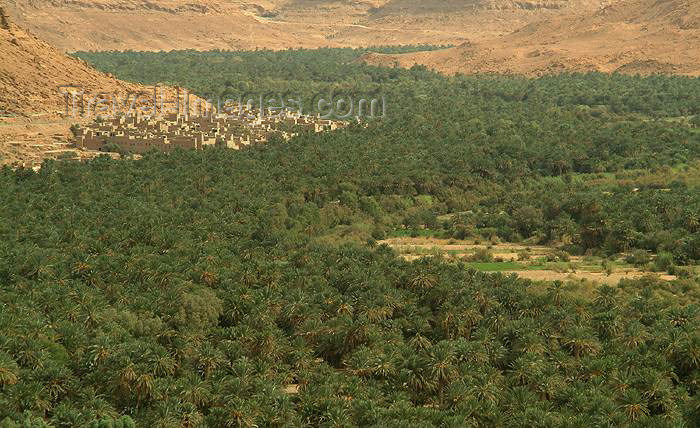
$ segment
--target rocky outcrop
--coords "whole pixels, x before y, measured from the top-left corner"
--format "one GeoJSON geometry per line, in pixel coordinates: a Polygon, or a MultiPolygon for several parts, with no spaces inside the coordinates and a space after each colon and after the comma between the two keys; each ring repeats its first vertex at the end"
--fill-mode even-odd
{"type": "Polygon", "coordinates": [[[0,7],[0,29],[9,30],[10,28],[10,19],[8,15],[3,7],[0,7]]]}

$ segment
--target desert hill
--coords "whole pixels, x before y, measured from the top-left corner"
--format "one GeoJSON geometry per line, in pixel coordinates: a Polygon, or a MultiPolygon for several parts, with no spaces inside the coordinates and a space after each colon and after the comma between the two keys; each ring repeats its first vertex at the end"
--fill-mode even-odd
{"type": "Polygon", "coordinates": [[[511,73],[537,75],[571,71],[595,71],[637,74],[667,73],[700,76],[700,3],[693,0],[621,0],[591,13],[572,12],[529,24],[509,34],[487,40],[476,41],[440,51],[401,55],[368,55],[362,60],[378,65],[410,67],[415,64],[421,64],[448,74],[461,73],[511,73]]]}
{"type": "Polygon", "coordinates": [[[411,0],[207,0],[196,2],[189,0],[4,0],[9,11],[19,23],[53,45],[65,51],[88,50],[254,49],[258,48],[281,49],[292,47],[350,46],[354,47],[387,44],[458,44],[507,34],[535,20],[556,16],[571,10],[593,10],[611,0],[454,0],[449,2],[434,0],[419,1],[411,0]]]}
{"type": "Polygon", "coordinates": [[[0,54],[3,58],[0,62],[0,111],[11,114],[32,115],[58,114],[65,111],[65,101],[58,88],[63,85],[74,85],[79,86],[92,93],[103,92],[125,92],[143,89],[136,85],[120,81],[112,76],[99,72],[80,60],[68,56],[11,22],[10,18],[0,9],[3,24],[0,28],[0,54]]]}

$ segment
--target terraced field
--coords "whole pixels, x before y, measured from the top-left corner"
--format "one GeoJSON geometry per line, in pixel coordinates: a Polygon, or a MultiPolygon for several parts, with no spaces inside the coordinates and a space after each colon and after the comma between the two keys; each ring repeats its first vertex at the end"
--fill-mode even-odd
{"type": "Polygon", "coordinates": [[[439,257],[464,263],[468,267],[487,272],[513,273],[523,278],[539,281],[589,281],[608,284],[616,284],[625,279],[635,279],[649,275],[668,281],[678,279],[675,275],[653,271],[653,265],[638,267],[626,262],[627,254],[621,254],[611,259],[592,256],[571,256],[555,248],[544,246],[532,246],[514,243],[485,243],[472,240],[461,240],[424,237],[401,237],[378,241],[391,247],[407,260],[414,260],[424,257],[439,257]]]}

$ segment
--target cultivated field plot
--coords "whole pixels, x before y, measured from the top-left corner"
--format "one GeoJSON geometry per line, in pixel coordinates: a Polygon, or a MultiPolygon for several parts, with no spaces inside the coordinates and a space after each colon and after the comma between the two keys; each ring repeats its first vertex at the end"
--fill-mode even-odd
{"type": "Polygon", "coordinates": [[[589,281],[608,284],[616,284],[623,279],[635,279],[649,275],[668,281],[677,279],[676,275],[671,275],[665,272],[654,272],[652,263],[647,266],[635,266],[625,261],[628,255],[622,254],[612,258],[605,258],[593,256],[571,256],[553,247],[512,243],[484,243],[472,240],[445,239],[425,237],[402,237],[388,239],[378,242],[390,246],[407,260],[415,260],[424,257],[438,257],[464,262],[468,267],[487,272],[515,273],[521,277],[537,281],[589,281]]]}

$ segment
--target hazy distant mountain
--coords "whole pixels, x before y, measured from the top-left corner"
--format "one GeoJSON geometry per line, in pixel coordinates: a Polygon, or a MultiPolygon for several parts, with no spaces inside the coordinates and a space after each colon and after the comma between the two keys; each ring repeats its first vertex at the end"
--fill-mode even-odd
{"type": "Polygon", "coordinates": [[[55,46],[66,51],[85,50],[105,50],[238,49],[336,46],[365,46],[389,44],[458,44],[507,34],[534,20],[555,16],[570,10],[592,10],[610,0],[450,0],[348,0],[344,1],[310,0],[208,0],[196,2],[189,0],[82,0],[65,1],[47,0],[12,0],[6,2],[8,9],[18,22],[55,46]]]}
{"type": "Polygon", "coordinates": [[[408,66],[422,64],[446,73],[512,73],[534,75],[557,73],[564,71],[596,71],[638,74],[668,73],[700,76],[700,2],[693,0],[621,0],[593,12],[581,12],[570,9],[567,13],[529,24],[510,34],[464,44],[447,50],[401,55],[368,55],[363,59],[370,64],[408,66]]]}

